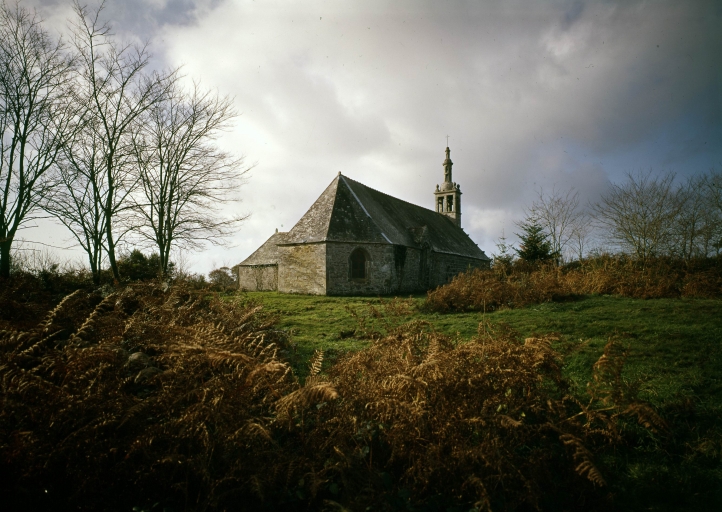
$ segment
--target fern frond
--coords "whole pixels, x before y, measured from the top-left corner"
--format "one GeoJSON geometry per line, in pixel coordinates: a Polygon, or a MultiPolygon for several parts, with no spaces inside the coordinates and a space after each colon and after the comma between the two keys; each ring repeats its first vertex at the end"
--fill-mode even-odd
{"type": "Polygon", "coordinates": [[[114,307],[115,294],[109,294],[97,305],[78,330],[70,336],[70,342],[87,341],[88,342],[93,332],[93,328],[100,316],[114,307]]]}
{"type": "Polygon", "coordinates": [[[207,356],[212,366],[217,368],[222,366],[231,367],[237,370],[242,366],[250,364],[254,362],[254,359],[245,354],[232,352],[224,350],[212,351],[214,350],[207,350],[207,356]]]}
{"type": "Polygon", "coordinates": [[[636,416],[639,424],[654,432],[659,431],[668,431],[668,426],[664,419],[649,405],[641,403],[632,403],[624,410],[622,414],[632,416],[636,416]]]}
{"type": "Polygon", "coordinates": [[[308,387],[304,387],[293,392],[287,395],[276,402],[276,409],[279,415],[285,415],[289,413],[290,409],[295,408],[302,408],[322,402],[326,402],[337,399],[340,395],[332,385],[328,383],[324,383],[308,387]]]}
{"type": "Polygon", "coordinates": [[[606,482],[592,460],[592,455],[579,438],[570,434],[563,434],[558,437],[565,445],[574,447],[574,451],[573,455],[574,459],[578,464],[574,470],[581,476],[585,476],[593,483],[600,486],[605,486],[606,482]]]}
{"type": "Polygon", "coordinates": [[[242,436],[250,438],[259,438],[271,443],[274,441],[270,433],[264,426],[257,422],[253,421],[248,421],[245,425],[234,434],[233,438],[238,439],[242,436]]]}
{"type": "Polygon", "coordinates": [[[258,365],[250,372],[245,381],[245,385],[250,386],[259,377],[263,375],[271,375],[284,370],[284,377],[290,368],[288,364],[275,361],[272,361],[261,365],[258,365]]]}
{"type": "Polygon", "coordinates": [[[516,420],[507,415],[499,415],[499,419],[500,423],[503,427],[510,428],[515,428],[520,427],[523,423],[522,421],[516,420]]]}
{"type": "Polygon", "coordinates": [[[398,374],[386,379],[384,379],[381,384],[381,388],[393,393],[402,393],[412,389],[417,391],[417,398],[419,398],[424,390],[428,387],[428,383],[420,379],[416,379],[408,375],[398,374]]]}
{"type": "Polygon", "coordinates": [[[310,367],[309,375],[313,377],[317,375],[321,372],[324,354],[323,349],[316,349],[309,363],[309,369],[310,367]]]}
{"type": "Polygon", "coordinates": [[[326,382],[326,378],[324,376],[320,375],[310,375],[305,379],[304,383],[304,387],[311,387],[326,382]]]}
{"type": "Polygon", "coordinates": [[[48,331],[53,322],[56,318],[59,312],[63,309],[67,302],[79,295],[82,291],[79,289],[66,296],[47,314],[45,319],[42,321],[38,327],[38,329],[47,334],[48,331]]]}

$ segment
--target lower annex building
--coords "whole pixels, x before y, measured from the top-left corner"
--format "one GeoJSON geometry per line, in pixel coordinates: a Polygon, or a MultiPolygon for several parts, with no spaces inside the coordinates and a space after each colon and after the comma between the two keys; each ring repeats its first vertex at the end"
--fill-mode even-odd
{"type": "Polygon", "coordinates": [[[288,232],[276,232],[256,251],[235,267],[240,288],[249,291],[276,290],[280,292],[323,295],[371,295],[419,292],[447,283],[453,276],[468,269],[489,267],[490,260],[461,228],[461,193],[459,185],[452,181],[452,160],[447,146],[444,167],[444,182],[434,191],[436,211],[412,204],[370,188],[339,173],[336,177],[295,226],[288,232]]]}

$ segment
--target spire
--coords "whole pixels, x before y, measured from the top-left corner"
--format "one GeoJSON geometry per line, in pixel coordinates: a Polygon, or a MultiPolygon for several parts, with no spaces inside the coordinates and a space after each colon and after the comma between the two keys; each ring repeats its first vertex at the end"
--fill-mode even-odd
{"type": "Polygon", "coordinates": [[[452,183],[452,169],[453,163],[450,158],[450,150],[447,146],[445,151],[446,157],[443,163],[444,171],[444,179],[445,183],[452,183]]]}

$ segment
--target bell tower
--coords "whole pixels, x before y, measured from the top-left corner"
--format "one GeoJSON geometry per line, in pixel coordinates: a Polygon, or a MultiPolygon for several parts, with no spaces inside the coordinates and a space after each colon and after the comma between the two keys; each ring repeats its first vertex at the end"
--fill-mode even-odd
{"type": "Polygon", "coordinates": [[[460,199],[461,193],[459,185],[452,181],[452,169],[453,163],[450,158],[450,148],[446,147],[446,157],[443,163],[444,173],[444,181],[441,186],[437,185],[434,193],[437,212],[450,218],[457,226],[461,227],[461,208],[460,199]]]}

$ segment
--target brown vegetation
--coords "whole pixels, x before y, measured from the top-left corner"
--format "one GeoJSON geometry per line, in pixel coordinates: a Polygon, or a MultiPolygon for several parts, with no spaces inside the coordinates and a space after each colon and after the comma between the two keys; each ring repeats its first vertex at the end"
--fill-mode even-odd
{"type": "MultiPolygon", "coordinates": [[[[283,347],[283,338],[270,328],[273,322],[255,309],[239,308],[178,289],[165,293],[151,286],[139,285],[106,296],[77,292],[66,297],[32,330],[0,332],[0,380],[2,384],[3,412],[0,420],[3,491],[12,497],[13,509],[64,508],[121,509],[161,502],[196,510],[211,507],[227,492],[248,487],[251,476],[258,474],[258,464],[269,445],[266,430],[255,421],[271,414],[276,400],[297,387],[288,365],[280,361],[276,352],[283,347]]],[[[273,475],[262,476],[273,481],[273,475]]]]}
{"type": "Polygon", "coordinates": [[[520,307],[530,304],[566,299],[576,295],[597,294],[617,295],[635,298],[671,298],[686,297],[713,298],[722,296],[722,258],[685,261],[668,258],[658,258],[644,263],[622,256],[606,255],[568,265],[564,267],[532,265],[519,261],[506,265],[500,263],[491,270],[475,270],[456,276],[452,282],[429,293],[426,304],[432,310],[441,312],[474,310],[481,311],[520,307]]]}
{"type": "Polygon", "coordinates": [[[0,489],[13,509],[110,509],[150,508],[155,502],[175,510],[300,509],[332,507],[395,509],[476,504],[481,509],[509,510],[527,506],[549,508],[571,501],[601,508],[609,504],[602,491],[606,477],[595,463],[594,451],[624,441],[625,429],[636,424],[663,431],[664,423],[620,378],[626,352],[611,341],[594,369],[594,377],[583,400],[571,396],[561,372],[562,356],[552,348],[550,336],[520,340],[510,331],[492,332],[484,325],[476,338],[462,345],[436,333],[425,322],[394,326],[368,349],[347,356],[322,374],[323,352],[317,352],[310,362],[310,375],[301,386],[282,356],[287,347],[285,334],[272,328],[275,320],[253,305],[239,306],[176,286],[167,291],[148,285],[136,285],[105,295],[80,290],[67,296],[31,328],[8,328],[0,333],[0,379],[3,405],[0,417],[0,489]]]}
{"type": "Polygon", "coordinates": [[[562,357],[550,344],[560,339],[554,335],[520,341],[510,330],[491,332],[483,328],[476,339],[460,344],[434,332],[422,322],[403,325],[367,349],[349,356],[331,368],[329,379],[343,399],[314,413],[316,427],[308,432],[308,443],[326,449],[331,461],[316,477],[322,482],[353,491],[344,502],[353,510],[372,504],[374,509],[402,505],[403,489],[412,504],[433,508],[434,500],[444,495],[447,505],[473,505],[479,510],[510,510],[527,507],[561,506],[570,497],[589,508],[606,506],[599,490],[606,482],[591,456],[593,447],[622,442],[620,415],[636,415],[651,428],[665,428],[662,420],[622,385],[620,376],[625,354],[615,342],[610,342],[595,369],[587,400],[583,403],[567,394],[567,384],[561,374],[562,357]]]}

